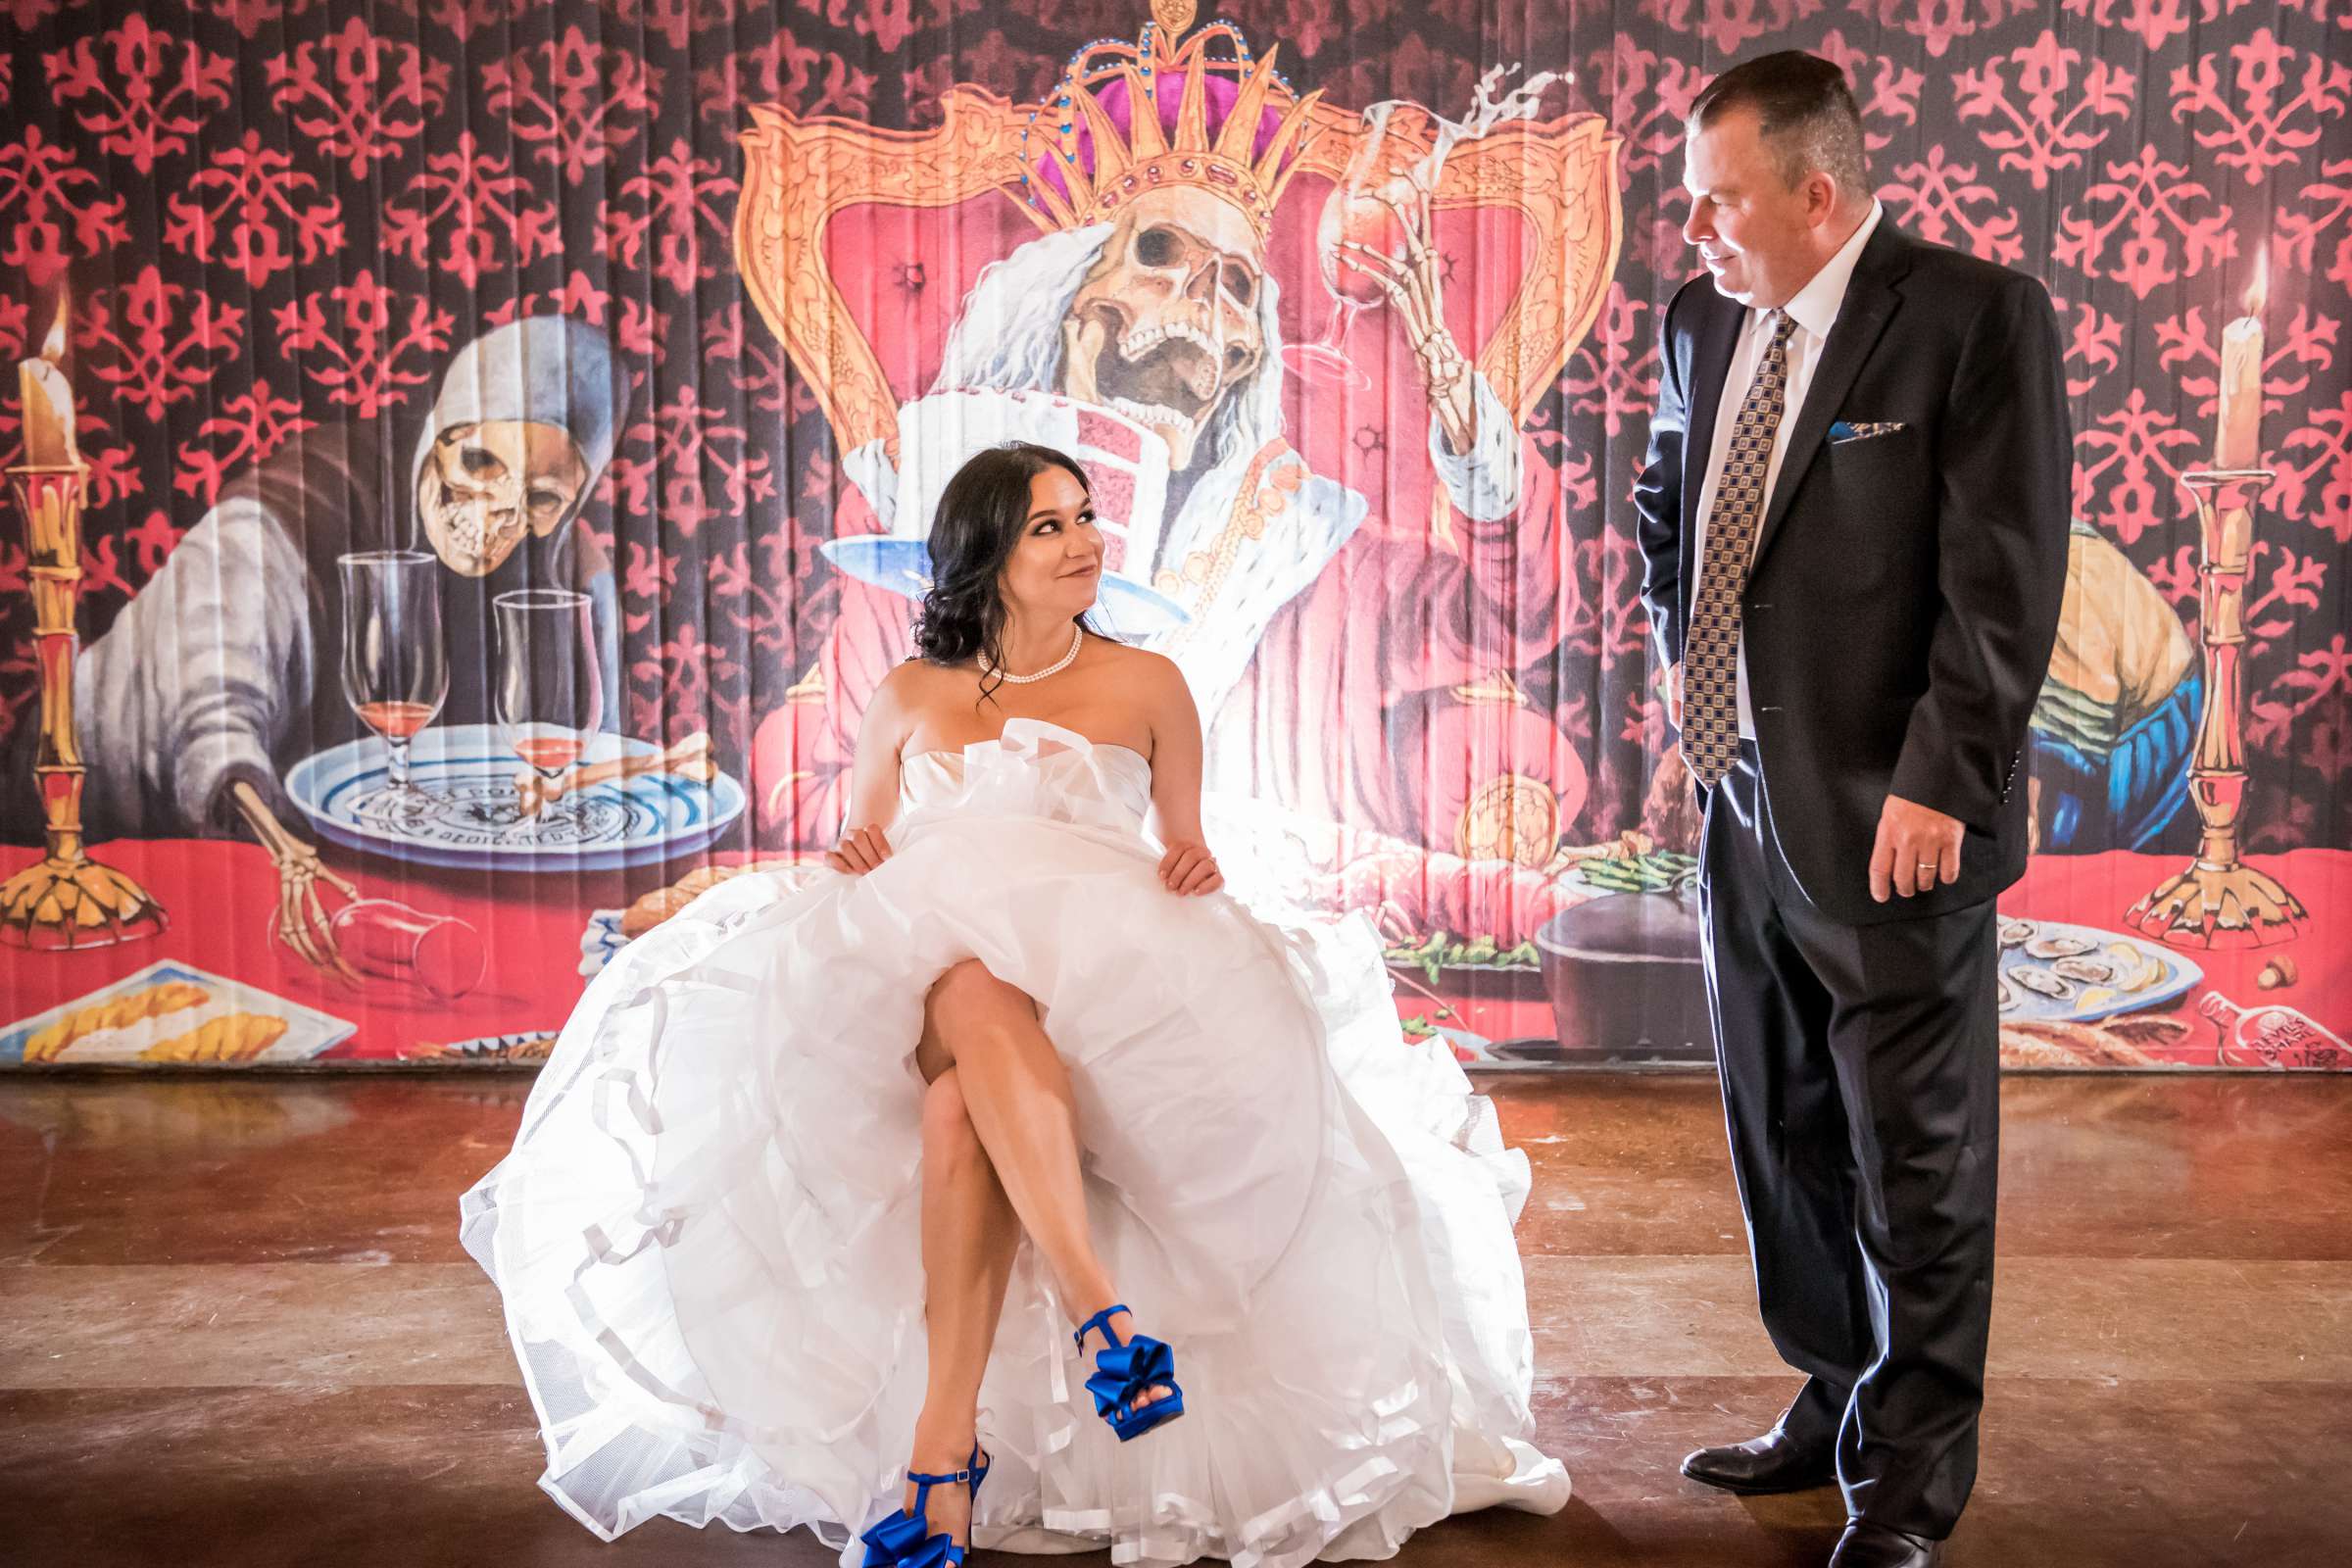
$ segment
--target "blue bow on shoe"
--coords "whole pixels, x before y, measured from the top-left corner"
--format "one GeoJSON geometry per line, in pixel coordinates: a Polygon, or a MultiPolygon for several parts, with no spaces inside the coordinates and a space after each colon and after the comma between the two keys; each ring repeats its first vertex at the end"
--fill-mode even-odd
{"type": "Polygon", "coordinates": [[[1175,1379],[1172,1348],[1160,1341],[1140,1334],[1121,1344],[1108,1319],[1130,1310],[1118,1303],[1090,1317],[1073,1336],[1082,1351],[1088,1333],[1100,1330],[1106,1348],[1096,1355],[1097,1372],[1085,1385],[1096,1400],[1098,1415],[1110,1425],[1121,1442],[1129,1441],[1184,1414],[1183,1394],[1175,1379]],[[1138,1404],[1141,1395],[1152,1388],[1165,1389],[1165,1396],[1149,1403],[1138,1404]]]}
{"type": "Polygon", "coordinates": [[[1173,1349],[1163,1342],[1138,1334],[1122,1346],[1101,1351],[1095,1360],[1099,1370],[1085,1384],[1095,1398],[1098,1414],[1107,1419],[1117,1412],[1149,1408],[1135,1403],[1146,1391],[1154,1387],[1173,1388],[1173,1349]]]}
{"type": "Polygon", "coordinates": [[[865,1532],[861,1537],[869,1549],[863,1568],[947,1568],[955,1543],[947,1533],[930,1534],[926,1519],[900,1510],[865,1532]]]}

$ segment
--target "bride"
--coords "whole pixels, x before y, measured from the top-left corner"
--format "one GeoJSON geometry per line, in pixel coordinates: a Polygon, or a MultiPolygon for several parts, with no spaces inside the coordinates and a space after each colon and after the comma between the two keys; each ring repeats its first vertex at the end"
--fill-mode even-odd
{"type": "Polygon", "coordinates": [[[1228,892],[1202,830],[1200,722],[1175,664],[1089,632],[1104,556],[1081,468],[1056,451],[1017,444],[977,455],[946,488],[931,538],[934,574],[911,660],[884,682],[863,719],[850,825],[813,882],[758,872],[723,883],[621,952],[591,985],[531,1094],[514,1151],[463,1200],[464,1243],[497,1284],[549,1454],[542,1488],[605,1540],[656,1515],[741,1528],[810,1526],[851,1564],[955,1563],[966,1544],[1036,1552],[1110,1547],[1121,1564],[1387,1557],[1419,1526],[1493,1503],[1550,1513],[1567,1501],[1567,1474],[1529,1445],[1532,1346],[1513,1224],[1528,1173],[1443,1045],[1403,1043],[1371,930],[1257,918],[1228,892]]]}

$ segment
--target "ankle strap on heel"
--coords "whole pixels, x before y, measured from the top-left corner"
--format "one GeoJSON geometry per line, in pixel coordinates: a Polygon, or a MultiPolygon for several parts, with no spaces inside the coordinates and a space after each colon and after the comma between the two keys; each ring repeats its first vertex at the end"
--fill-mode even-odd
{"type": "Polygon", "coordinates": [[[976,1446],[965,1467],[952,1473],[938,1474],[907,1471],[905,1479],[917,1487],[916,1502],[911,1512],[917,1519],[924,1516],[929,1491],[936,1486],[963,1484],[976,1494],[990,1467],[985,1451],[976,1446]]]}
{"type": "Polygon", "coordinates": [[[869,1547],[864,1568],[908,1568],[918,1562],[937,1568],[951,1568],[963,1562],[965,1548],[955,1544],[949,1536],[930,1532],[927,1515],[929,1494],[935,1487],[959,1484],[969,1487],[976,1506],[976,1493],[991,1467],[985,1452],[976,1443],[966,1466],[951,1474],[906,1471],[906,1480],[917,1490],[911,1509],[902,1508],[864,1532],[860,1538],[869,1547]]]}
{"type": "Polygon", "coordinates": [[[1100,1329],[1108,1349],[1119,1349],[1124,1342],[1119,1340],[1108,1322],[1113,1316],[1124,1313],[1132,1315],[1130,1307],[1123,1303],[1117,1303],[1105,1308],[1090,1317],[1075,1331],[1073,1338],[1079,1349],[1084,1350],[1084,1342],[1088,1333],[1100,1329]]]}
{"type": "Polygon", "coordinates": [[[975,1471],[969,1467],[951,1474],[932,1474],[909,1472],[906,1475],[906,1480],[924,1490],[934,1486],[968,1483],[974,1479],[975,1471]]]}

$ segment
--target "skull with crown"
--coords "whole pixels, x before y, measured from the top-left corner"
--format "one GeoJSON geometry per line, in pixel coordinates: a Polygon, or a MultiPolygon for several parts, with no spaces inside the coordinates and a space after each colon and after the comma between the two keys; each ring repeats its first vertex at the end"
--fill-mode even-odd
{"type": "MultiPolygon", "coordinates": [[[[1152,0],[1152,17],[1135,40],[1103,39],[1080,48],[1043,100],[1016,105],[974,83],[953,83],[939,97],[937,124],[905,131],[752,104],[735,241],[748,294],[814,392],[845,454],[877,442],[896,463],[902,415],[925,371],[896,342],[878,341],[876,294],[840,270],[878,262],[881,228],[837,250],[833,225],[866,210],[955,208],[983,196],[1008,198],[1041,237],[1103,231],[1054,328],[1055,383],[1004,380],[1118,411],[1164,437],[1177,472],[1222,457],[1203,441],[1228,410],[1264,416],[1252,394],[1271,390],[1277,357],[1269,237],[1284,193],[1300,173],[1338,184],[1374,134],[1369,118],[1298,90],[1227,21],[1195,27],[1196,0],[1152,0]]],[[[1430,165],[1418,215],[1397,214],[1416,243],[1350,262],[1378,276],[1450,441],[1469,412],[1467,363],[1475,362],[1513,416],[1526,419],[1601,308],[1620,234],[1614,138],[1598,115],[1579,113],[1544,123],[1508,124],[1430,165]],[[1455,345],[1446,321],[1435,215],[1465,224],[1506,211],[1520,232],[1518,242],[1472,244],[1483,296],[1502,309],[1478,318],[1476,346],[1455,345]]],[[[1436,121],[1420,109],[1384,122],[1400,163],[1429,155],[1436,121]]],[[[960,319],[950,337],[988,338],[998,319],[960,319]]],[[[1019,275],[1023,286],[1048,280],[1043,268],[1019,275]]]]}
{"type": "Polygon", "coordinates": [[[1216,22],[1175,44],[1173,31],[1190,18],[1162,14],[1134,42],[1100,40],[1076,52],[1052,96],[1032,110],[1021,136],[1022,198],[1054,229],[1110,223],[1110,235],[1076,292],[1063,324],[1062,392],[1122,413],[1163,435],[1177,470],[1193,466],[1201,435],[1224,403],[1257,373],[1270,354],[1265,242],[1282,190],[1298,168],[1319,94],[1298,95],[1276,70],[1274,53],[1255,59],[1238,27],[1216,22]]]}

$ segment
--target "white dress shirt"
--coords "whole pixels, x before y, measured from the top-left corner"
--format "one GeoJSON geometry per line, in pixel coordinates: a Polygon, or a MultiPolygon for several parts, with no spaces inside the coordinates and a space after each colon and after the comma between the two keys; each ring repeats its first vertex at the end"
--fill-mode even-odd
{"type": "MultiPolygon", "coordinates": [[[[1770,454],[1757,522],[1768,510],[1785,455],[1785,436],[1797,419],[1823,348],[1838,315],[1858,257],[1881,220],[1883,209],[1875,199],[1870,214],[1843,245],[1783,308],[1796,323],[1788,342],[1785,406],[1770,454]]],[[[1771,338],[1777,312],[1752,309],[1746,311],[1719,401],[1707,466],[1697,502],[1693,568],[1703,572],[1708,520],[1739,415],[1771,338]]],[[[1743,634],[1737,652],[1737,703],[1739,735],[1751,741],[1755,736],[1743,634]]],[[[1695,602],[1697,585],[1692,583],[1690,597],[1695,602]]]]}

